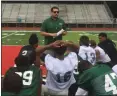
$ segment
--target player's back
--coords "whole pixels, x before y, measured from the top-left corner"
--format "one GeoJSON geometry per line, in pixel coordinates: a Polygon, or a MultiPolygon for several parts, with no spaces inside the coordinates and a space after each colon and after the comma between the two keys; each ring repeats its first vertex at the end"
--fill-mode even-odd
{"type": "MultiPolygon", "coordinates": [[[[29,61],[29,65],[35,64],[36,58],[36,53],[35,48],[31,45],[25,45],[27,46],[23,46],[20,51],[18,55],[18,56],[22,56],[27,57],[29,61]]],[[[16,63],[16,62],[15,61],[15,63],[16,63]]],[[[25,64],[26,64],[26,63],[25,62],[25,64]]],[[[28,66],[28,65],[27,64],[27,66],[28,66]]]]}
{"type": "Polygon", "coordinates": [[[101,62],[106,63],[111,61],[110,56],[109,58],[108,54],[106,54],[102,48],[98,46],[96,46],[95,49],[95,51],[99,51],[100,55],[98,59],[97,58],[97,62],[101,62]]]}
{"type": "Polygon", "coordinates": [[[73,73],[75,66],[78,62],[76,53],[72,52],[71,52],[62,60],[61,60],[57,58],[55,58],[48,54],[45,58],[45,64],[48,71],[47,77],[47,81],[46,84],[48,88],[54,91],[60,92],[64,90],[67,90],[74,82],[75,84],[75,79],[73,75],[73,73]]]}
{"type": "Polygon", "coordinates": [[[80,46],[79,53],[78,54],[83,60],[87,60],[92,64],[94,65],[96,61],[96,54],[94,49],[89,46],[80,46]]]}
{"type": "Polygon", "coordinates": [[[39,96],[39,91],[41,87],[40,88],[41,84],[41,75],[40,71],[38,67],[32,65],[32,66],[29,67],[28,70],[27,70],[23,72],[19,72],[17,69],[17,67],[13,67],[8,70],[7,72],[12,71],[13,71],[19,75],[22,76],[23,87],[19,95],[20,96],[39,96]]]}
{"type": "Polygon", "coordinates": [[[83,87],[84,86],[88,91],[90,94],[90,96],[101,96],[106,95],[110,96],[117,95],[117,75],[113,72],[111,68],[106,65],[102,64],[98,65],[97,65],[83,72],[82,76],[80,76],[79,83],[79,85],[83,87]],[[83,85],[84,83],[86,85],[83,85]],[[94,95],[91,95],[92,94],[94,95]]]}
{"type": "Polygon", "coordinates": [[[31,45],[25,45],[27,46],[23,46],[20,51],[19,54],[20,56],[20,54],[23,55],[28,55],[31,51],[35,51],[35,48],[31,45]]]}

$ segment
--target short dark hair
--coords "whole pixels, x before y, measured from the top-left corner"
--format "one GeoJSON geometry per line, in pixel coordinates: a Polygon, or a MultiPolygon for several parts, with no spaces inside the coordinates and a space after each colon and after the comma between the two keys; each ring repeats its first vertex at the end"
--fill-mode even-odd
{"type": "Polygon", "coordinates": [[[89,37],[84,35],[80,37],[80,45],[90,46],[89,45],[89,37]]]}
{"type": "Polygon", "coordinates": [[[80,73],[81,73],[86,70],[92,67],[92,65],[89,61],[85,60],[81,60],[78,64],[78,69],[80,73]]]}
{"type": "Polygon", "coordinates": [[[55,6],[54,5],[51,9],[51,13],[53,10],[54,9],[58,9],[59,11],[59,8],[55,6]]]}
{"type": "Polygon", "coordinates": [[[95,40],[90,40],[90,46],[96,46],[97,45],[95,40]]]}
{"type": "MultiPolygon", "coordinates": [[[[21,77],[13,71],[9,71],[5,76],[3,80],[3,90],[6,92],[17,93],[18,94],[22,88],[23,87],[22,78],[23,77],[21,77]]],[[[10,70],[10,69],[9,68],[9,70],[10,70]]]]}
{"type": "Polygon", "coordinates": [[[107,34],[102,32],[101,34],[100,32],[98,36],[106,37],[107,39],[107,34]]]}
{"type": "Polygon", "coordinates": [[[34,33],[32,33],[29,39],[29,44],[32,45],[39,43],[38,42],[38,38],[36,34],[34,33]]]}
{"type": "Polygon", "coordinates": [[[66,51],[67,47],[65,46],[60,46],[62,47],[54,48],[53,47],[54,52],[58,54],[59,55],[63,55],[66,51]]]}

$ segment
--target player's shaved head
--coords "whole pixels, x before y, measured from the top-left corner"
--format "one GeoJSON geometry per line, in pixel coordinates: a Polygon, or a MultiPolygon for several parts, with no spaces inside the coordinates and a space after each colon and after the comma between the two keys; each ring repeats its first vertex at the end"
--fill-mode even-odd
{"type": "Polygon", "coordinates": [[[89,37],[87,36],[81,36],[80,39],[80,45],[90,46],[89,45],[89,37]]]}

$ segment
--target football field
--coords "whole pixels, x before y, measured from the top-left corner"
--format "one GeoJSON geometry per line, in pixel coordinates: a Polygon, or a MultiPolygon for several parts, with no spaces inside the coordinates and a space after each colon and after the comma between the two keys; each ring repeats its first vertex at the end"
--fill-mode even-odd
{"type": "MultiPolygon", "coordinates": [[[[38,31],[2,31],[2,38],[1,36],[2,40],[2,74],[3,76],[8,69],[10,67],[14,66],[14,60],[16,56],[17,56],[20,49],[23,45],[27,45],[28,44],[28,40],[30,36],[32,33],[36,33],[38,35],[39,41],[39,45],[43,45],[44,43],[44,39],[41,35],[40,37],[40,32],[38,31]]],[[[85,35],[89,37],[91,39],[96,40],[97,44],[98,42],[98,37],[99,31],[93,32],[95,31],[90,32],[86,31],[68,31],[68,34],[67,35],[63,37],[63,40],[69,41],[68,40],[72,41],[76,43],[78,43],[80,36],[85,35]]],[[[113,40],[116,44],[117,46],[117,31],[112,31],[110,32],[111,31],[107,32],[109,38],[113,40]]],[[[42,74],[45,74],[46,73],[45,70],[44,71],[42,67],[42,72],[43,70],[42,74]]]]}
{"type": "MultiPolygon", "coordinates": [[[[31,33],[36,33],[38,36],[39,40],[39,44],[42,45],[44,44],[44,39],[41,35],[40,37],[40,32],[38,31],[2,31],[2,45],[24,45],[28,44],[28,38],[29,38],[31,33]]],[[[80,36],[85,35],[89,37],[91,39],[96,40],[97,44],[98,42],[98,33],[99,35],[100,31],[89,31],[91,32],[87,31],[68,31],[68,34],[67,35],[63,37],[63,40],[69,41],[68,40],[72,41],[76,43],[78,43],[80,36]]],[[[106,32],[109,38],[113,40],[116,44],[117,46],[117,31],[111,31],[107,32],[106,30],[106,32]]]]}

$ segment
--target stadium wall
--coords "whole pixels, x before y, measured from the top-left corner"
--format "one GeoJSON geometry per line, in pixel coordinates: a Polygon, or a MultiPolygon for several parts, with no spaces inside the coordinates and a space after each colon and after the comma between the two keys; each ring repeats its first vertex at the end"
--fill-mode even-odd
{"type": "MultiPolygon", "coordinates": [[[[108,28],[106,29],[111,28],[112,28],[116,29],[117,27],[117,23],[116,19],[113,18],[114,17],[116,16],[113,16],[112,7],[110,10],[109,2],[106,2],[104,3],[104,1],[2,1],[2,3],[63,3],[61,4],[65,3],[66,5],[66,3],[70,4],[68,3],[73,4],[71,3],[75,4],[73,3],[78,4],[106,4],[104,5],[109,8],[107,8],[108,10],[108,12],[110,15],[111,18],[112,16],[114,22],[111,24],[93,24],[95,23],[91,24],[92,23],[88,24],[83,23],[85,24],[78,24],[74,23],[70,24],[66,24],[66,27],[67,25],[68,29],[75,28],[82,28],[80,29],[85,28],[89,28],[90,29],[95,28],[99,29],[97,28],[108,28]]],[[[2,25],[2,29],[9,27],[8,28],[10,27],[15,28],[15,27],[18,28],[19,27],[20,28],[24,28],[22,27],[27,28],[31,28],[29,27],[34,28],[40,28],[41,27],[41,23],[11,23],[13,22],[7,23],[3,23],[3,21],[1,25],[2,25]]]]}
{"type": "MultiPolygon", "coordinates": [[[[2,30],[8,31],[7,30],[9,31],[12,30],[10,31],[15,30],[21,31],[19,30],[24,31],[40,31],[40,27],[2,27],[2,30]]],[[[71,30],[74,31],[117,31],[117,28],[72,28],[68,30],[71,31],[71,30]]]]}
{"type": "MultiPolygon", "coordinates": [[[[79,24],[74,23],[70,24],[66,24],[67,28],[117,28],[117,24],[116,23],[114,24],[79,24]]],[[[1,23],[2,27],[32,27],[36,28],[41,27],[42,24],[40,23],[2,23],[2,25],[1,23]]]]}

